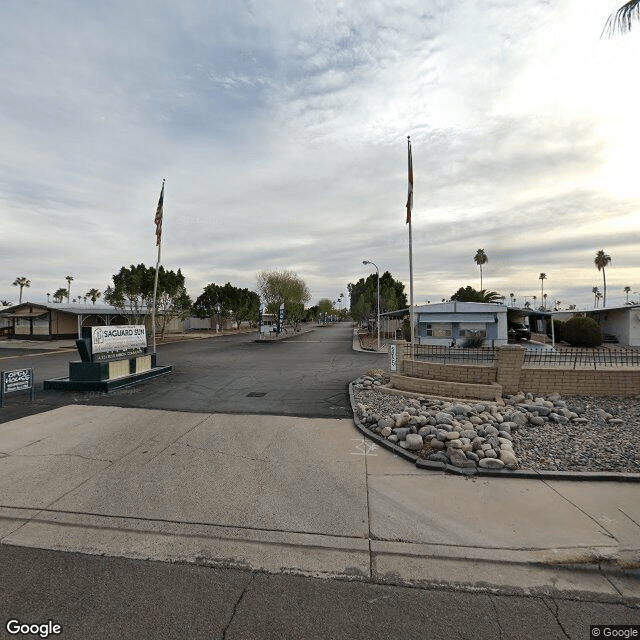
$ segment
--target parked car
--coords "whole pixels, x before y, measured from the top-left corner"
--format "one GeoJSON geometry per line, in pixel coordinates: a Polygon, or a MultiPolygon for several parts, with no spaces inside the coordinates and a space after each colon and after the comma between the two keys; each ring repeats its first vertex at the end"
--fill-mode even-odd
{"type": "Polygon", "coordinates": [[[518,341],[523,340],[531,340],[531,333],[530,328],[523,324],[515,323],[511,323],[508,328],[508,338],[514,340],[518,341]]]}

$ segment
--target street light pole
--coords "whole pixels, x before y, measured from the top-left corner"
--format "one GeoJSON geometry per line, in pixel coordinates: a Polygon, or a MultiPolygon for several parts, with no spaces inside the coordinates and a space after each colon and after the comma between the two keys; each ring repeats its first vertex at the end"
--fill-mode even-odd
{"type": "Polygon", "coordinates": [[[365,260],[362,264],[369,264],[373,265],[376,269],[377,275],[377,351],[381,350],[380,349],[380,298],[379,275],[379,270],[376,264],[370,261],[365,260]]]}

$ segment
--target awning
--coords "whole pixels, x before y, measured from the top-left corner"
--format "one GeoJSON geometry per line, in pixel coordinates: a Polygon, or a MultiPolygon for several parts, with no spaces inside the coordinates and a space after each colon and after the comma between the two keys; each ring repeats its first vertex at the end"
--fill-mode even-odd
{"type": "Polygon", "coordinates": [[[419,323],[480,323],[484,324],[496,322],[496,315],[492,313],[426,313],[422,312],[417,314],[419,323]]]}

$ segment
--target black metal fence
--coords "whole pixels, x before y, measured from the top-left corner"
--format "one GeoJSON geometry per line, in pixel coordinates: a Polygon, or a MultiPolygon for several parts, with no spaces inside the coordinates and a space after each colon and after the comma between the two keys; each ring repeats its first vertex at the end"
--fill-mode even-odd
{"type": "MultiPolygon", "coordinates": [[[[492,348],[475,348],[449,347],[430,345],[414,345],[414,355],[415,359],[446,364],[471,364],[493,366],[496,359],[496,351],[492,348]]],[[[410,356],[410,344],[405,345],[405,355],[410,356]]]]}
{"type": "Polygon", "coordinates": [[[634,348],[601,349],[555,348],[557,349],[525,350],[523,367],[556,367],[572,369],[581,368],[590,368],[597,369],[619,367],[640,367],[640,349],[634,348]]]}
{"type": "MultiPolygon", "coordinates": [[[[550,349],[534,350],[525,349],[523,367],[555,367],[568,369],[585,368],[601,369],[619,367],[640,367],[640,348],[604,348],[598,349],[560,348],[550,349]]],[[[447,364],[473,364],[489,366],[494,366],[496,361],[496,350],[492,348],[476,348],[450,347],[430,345],[414,345],[414,359],[447,364]]],[[[405,344],[404,353],[405,357],[410,357],[410,344],[405,344]]]]}

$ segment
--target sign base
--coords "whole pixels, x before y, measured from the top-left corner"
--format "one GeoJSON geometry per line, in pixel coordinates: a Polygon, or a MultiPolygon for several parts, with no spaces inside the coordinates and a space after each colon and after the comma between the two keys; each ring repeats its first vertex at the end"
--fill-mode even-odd
{"type": "Polygon", "coordinates": [[[94,362],[69,362],[69,377],[45,380],[43,384],[44,390],[81,391],[95,391],[104,392],[141,383],[149,379],[172,372],[172,366],[157,366],[155,353],[117,360],[94,362]]]}

